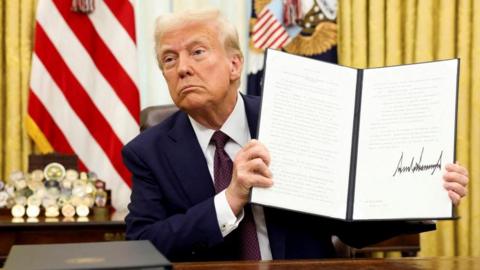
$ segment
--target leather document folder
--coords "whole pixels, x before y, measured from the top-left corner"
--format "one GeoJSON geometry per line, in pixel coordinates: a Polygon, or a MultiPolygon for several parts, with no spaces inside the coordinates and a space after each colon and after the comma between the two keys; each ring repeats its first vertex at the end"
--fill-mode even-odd
{"type": "Polygon", "coordinates": [[[148,241],[115,241],[113,242],[79,243],[71,244],[52,244],[30,245],[17,245],[13,246],[6,261],[4,268],[6,270],[13,269],[34,270],[46,269],[53,270],[110,269],[146,269],[150,270],[165,269],[171,269],[171,263],[148,241]]]}

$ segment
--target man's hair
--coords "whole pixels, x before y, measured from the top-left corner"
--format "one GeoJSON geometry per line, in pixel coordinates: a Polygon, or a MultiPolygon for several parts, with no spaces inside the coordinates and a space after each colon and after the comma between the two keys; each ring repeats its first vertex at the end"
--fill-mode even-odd
{"type": "Polygon", "coordinates": [[[202,10],[191,10],[175,13],[162,15],[157,18],[155,28],[155,50],[160,69],[161,65],[159,59],[160,40],[165,33],[181,26],[193,23],[213,23],[217,29],[220,41],[222,42],[227,53],[232,53],[237,54],[243,59],[243,55],[239,45],[239,41],[238,34],[234,25],[233,25],[224,18],[217,9],[204,9],[202,10]]]}

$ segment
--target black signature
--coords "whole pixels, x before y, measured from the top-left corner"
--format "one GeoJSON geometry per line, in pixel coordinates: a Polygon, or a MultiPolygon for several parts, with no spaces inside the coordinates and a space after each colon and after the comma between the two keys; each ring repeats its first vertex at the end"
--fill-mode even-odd
{"type": "Polygon", "coordinates": [[[426,164],[422,164],[422,160],[424,151],[424,147],[422,147],[421,153],[419,158],[418,161],[415,161],[415,157],[412,157],[410,164],[406,166],[403,166],[402,161],[403,163],[403,151],[402,153],[399,160],[393,175],[393,176],[397,176],[397,172],[399,175],[403,173],[413,173],[431,170],[431,175],[433,175],[437,169],[441,171],[442,162],[443,150],[441,151],[438,159],[436,163],[426,164]]]}

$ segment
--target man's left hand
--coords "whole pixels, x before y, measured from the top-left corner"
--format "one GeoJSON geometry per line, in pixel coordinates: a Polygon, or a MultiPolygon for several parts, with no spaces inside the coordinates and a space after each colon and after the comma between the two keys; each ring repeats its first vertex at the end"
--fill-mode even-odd
{"type": "Polygon", "coordinates": [[[444,187],[448,192],[450,198],[455,206],[458,206],[460,202],[462,197],[466,196],[468,192],[467,186],[469,179],[468,174],[468,170],[462,166],[457,163],[453,164],[446,164],[446,172],[443,177],[444,181],[444,187]]]}

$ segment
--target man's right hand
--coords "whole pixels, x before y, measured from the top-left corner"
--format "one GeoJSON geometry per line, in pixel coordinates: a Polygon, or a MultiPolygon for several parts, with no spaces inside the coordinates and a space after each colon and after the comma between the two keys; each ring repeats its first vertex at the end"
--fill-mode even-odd
{"type": "Polygon", "coordinates": [[[269,187],[273,185],[272,174],[268,167],[270,163],[270,155],[267,149],[263,144],[256,140],[251,140],[238,152],[233,163],[233,170],[231,183],[226,190],[226,198],[234,214],[238,216],[241,212],[243,208],[249,201],[249,195],[252,187],[269,187]]]}

